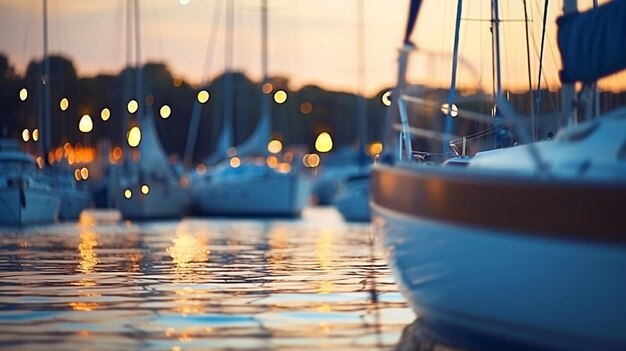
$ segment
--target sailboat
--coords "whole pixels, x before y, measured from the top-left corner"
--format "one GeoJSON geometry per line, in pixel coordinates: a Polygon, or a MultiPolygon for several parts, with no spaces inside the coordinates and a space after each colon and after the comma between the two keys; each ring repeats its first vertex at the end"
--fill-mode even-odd
{"type": "MultiPolygon", "coordinates": [[[[402,292],[421,321],[483,340],[496,339],[524,349],[613,350],[626,349],[626,303],[626,283],[620,268],[626,265],[626,222],[622,217],[626,207],[626,109],[617,110],[595,119],[579,122],[575,118],[552,139],[480,153],[458,166],[424,164],[408,156],[414,152],[407,143],[413,130],[407,123],[405,72],[407,56],[415,49],[409,39],[422,2],[412,1],[407,29],[399,62],[399,72],[388,123],[390,149],[373,168],[371,184],[375,229],[384,236],[384,244],[390,251],[390,263],[402,292]]],[[[570,12],[572,0],[565,2],[566,15],[559,19],[559,42],[563,63],[561,75],[565,88],[576,81],[588,84],[602,77],[626,68],[626,53],[621,44],[626,39],[621,29],[626,18],[626,0],[616,0],[584,13],[570,12]]],[[[506,119],[517,126],[519,118],[502,98],[498,102],[506,119]]],[[[573,114],[573,94],[563,94],[564,113],[573,114]]]]}
{"type": "Polygon", "coordinates": [[[33,157],[20,150],[16,140],[6,139],[0,139],[0,225],[9,225],[47,224],[55,222],[58,216],[60,201],[49,180],[39,168],[33,157]]]}
{"type": "MultiPolygon", "coordinates": [[[[357,118],[358,140],[357,159],[357,171],[353,174],[346,177],[339,182],[339,188],[333,201],[335,206],[339,212],[346,221],[359,222],[366,222],[370,220],[369,193],[370,161],[364,162],[363,151],[366,134],[367,118],[367,113],[366,100],[360,90],[357,95],[357,118]]],[[[363,0],[358,0],[357,5],[357,32],[358,36],[357,40],[358,74],[358,84],[359,90],[363,89],[365,78],[365,41],[363,23],[364,7],[363,0]]]]}
{"type": "MultiPolygon", "coordinates": [[[[181,185],[168,163],[154,123],[154,116],[150,108],[139,108],[138,128],[141,132],[141,139],[138,146],[139,158],[137,162],[129,164],[121,170],[117,180],[117,188],[114,196],[116,205],[123,218],[141,220],[172,218],[177,218],[183,215],[189,203],[187,191],[181,185]]],[[[139,1],[135,0],[134,5],[135,16],[136,56],[136,62],[140,66],[139,53],[139,1]]],[[[137,71],[136,87],[138,100],[143,102],[142,79],[142,68],[138,66],[137,71]]]]}
{"type": "MultiPolygon", "coordinates": [[[[310,190],[309,181],[302,175],[290,170],[284,171],[269,167],[265,161],[265,157],[261,157],[259,162],[255,156],[264,156],[271,131],[271,117],[269,96],[262,94],[262,112],[260,120],[250,137],[243,143],[235,148],[237,155],[229,159],[225,151],[231,147],[227,144],[232,141],[232,119],[226,115],[223,129],[218,141],[214,154],[207,159],[208,164],[217,159],[222,159],[206,176],[195,180],[189,187],[194,205],[199,214],[211,215],[258,216],[299,216],[308,202],[310,190]]],[[[263,83],[267,83],[267,0],[262,1],[262,37],[263,49],[262,55],[263,83]]],[[[227,107],[231,112],[233,106],[227,107]]]]}

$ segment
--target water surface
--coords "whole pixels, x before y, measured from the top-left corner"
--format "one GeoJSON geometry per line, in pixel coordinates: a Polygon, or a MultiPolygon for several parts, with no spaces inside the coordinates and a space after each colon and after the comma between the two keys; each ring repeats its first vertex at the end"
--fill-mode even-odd
{"type": "Polygon", "coordinates": [[[0,228],[0,347],[7,349],[78,350],[127,350],[273,349],[280,350],[326,349],[359,350],[387,350],[396,347],[403,328],[414,320],[414,316],[399,293],[386,263],[382,249],[368,224],[345,224],[333,209],[308,209],[300,220],[243,220],[204,218],[190,218],[177,221],[138,223],[119,221],[117,213],[91,211],[83,215],[79,222],[18,229],[0,228]]]}

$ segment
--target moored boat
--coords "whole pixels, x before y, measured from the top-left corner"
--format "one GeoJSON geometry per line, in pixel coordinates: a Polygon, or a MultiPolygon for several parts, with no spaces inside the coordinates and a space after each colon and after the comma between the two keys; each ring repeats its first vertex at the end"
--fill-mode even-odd
{"type": "MultiPolygon", "coordinates": [[[[532,348],[584,350],[595,349],[626,349],[626,306],[623,302],[626,290],[620,267],[626,264],[626,223],[620,216],[626,209],[626,112],[622,109],[577,125],[573,123],[559,131],[555,139],[480,153],[456,166],[449,163],[438,165],[417,162],[406,155],[405,150],[385,155],[382,162],[373,166],[371,186],[375,228],[385,235],[384,243],[390,251],[390,262],[402,291],[420,319],[449,328],[462,329],[470,334],[485,335],[532,348]]],[[[604,23],[611,23],[612,16],[626,17],[626,1],[619,0],[587,13],[568,15],[561,20],[561,24],[600,13],[604,23]]],[[[405,56],[401,61],[398,84],[394,93],[394,108],[402,106],[405,56]]],[[[591,19],[584,29],[597,34],[597,27],[591,19]]],[[[415,19],[419,8],[419,1],[413,1],[411,18],[415,19]]],[[[412,50],[407,34],[403,55],[412,50]]],[[[404,112],[396,110],[392,117],[401,119],[404,112]]],[[[565,59],[564,76],[572,72],[565,59]]],[[[593,37],[598,42],[608,41],[607,37],[593,37]]],[[[560,35],[567,36],[567,29],[562,25],[560,35]]],[[[593,65],[587,65],[588,72],[595,69],[593,65]]],[[[406,138],[408,128],[401,128],[406,138]]],[[[392,118],[389,124],[400,124],[392,118]]],[[[395,139],[389,145],[399,145],[395,139]]],[[[626,65],[622,59],[620,69],[626,65]]]]}

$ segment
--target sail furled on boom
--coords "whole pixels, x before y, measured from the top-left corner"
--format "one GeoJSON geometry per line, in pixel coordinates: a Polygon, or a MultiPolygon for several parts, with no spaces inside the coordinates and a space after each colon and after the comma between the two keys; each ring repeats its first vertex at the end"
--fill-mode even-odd
{"type": "Polygon", "coordinates": [[[580,82],[590,83],[626,68],[626,16],[626,0],[615,0],[585,12],[569,14],[557,19],[558,29],[558,43],[562,59],[561,82],[566,83],[580,82]]]}
{"type": "Polygon", "coordinates": [[[410,4],[409,15],[404,40],[404,44],[410,44],[410,37],[413,31],[422,2],[422,0],[411,0],[410,4]]]}

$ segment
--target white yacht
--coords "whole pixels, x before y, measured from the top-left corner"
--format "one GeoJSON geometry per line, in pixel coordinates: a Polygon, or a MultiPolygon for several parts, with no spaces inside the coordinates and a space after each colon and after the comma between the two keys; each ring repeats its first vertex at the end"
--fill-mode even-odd
{"type": "Polygon", "coordinates": [[[44,224],[56,222],[58,216],[60,200],[56,192],[52,187],[48,179],[37,166],[33,157],[19,150],[17,141],[11,140],[0,140],[0,224],[10,225],[44,224]]]}
{"type": "Polygon", "coordinates": [[[189,204],[189,197],[186,189],[182,187],[178,179],[169,165],[158,137],[154,122],[151,117],[142,118],[142,138],[139,147],[140,158],[138,162],[130,164],[127,168],[120,171],[117,177],[116,188],[114,197],[116,205],[123,218],[141,220],[172,218],[179,218],[184,214],[189,204]]]}
{"type": "MultiPolygon", "coordinates": [[[[411,30],[407,30],[388,128],[402,132],[389,141],[389,145],[401,145],[372,167],[372,203],[374,228],[384,235],[384,243],[389,251],[389,261],[402,292],[420,320],[447,330],[460,331],[465,338],[505,341],[511,345],[496,349],[626,350],[626,303],[626,285],[621,267],[626,266],[626,222],[622,216],[626,209],[626,108],[581,123],[575,119],[552,140],[531,142],[524,145],[478,153],[475,157],[441,165],[419,162],[410,156],[414,153],[406,137],[416,128],[408,126],[406,103],[411,102],[404,92],[406,55],[415,48],[408,39],[411,30]]],[[[623,31],[615,32],[626,20],[626,0],[611,1],[589,12],[567,14],[559,20],[559,45],[565,63],[561,75],[564,85],[579,81],[587,84],[613,72],[626,68],[626,57],[621,43],[626,39],[623,31]],[[602,60],[593,57],[602,54],[602,60]]],[[[577,105],[573,100],[563,98],[563,110],[567,113],[577,105]]],[[[418,17],[419,1],[413,1],[411,19],[418,17]]],[[[484,343],[472,348],[489,349],[494,347],[484,343]]],[[[504,110],[506,117],[516,121],[514,114],[504,110]]],[[[506,100],[497,103],[505,108],[506,100]]]]}

